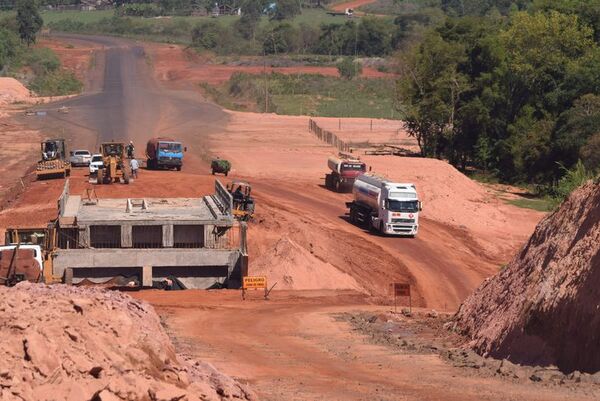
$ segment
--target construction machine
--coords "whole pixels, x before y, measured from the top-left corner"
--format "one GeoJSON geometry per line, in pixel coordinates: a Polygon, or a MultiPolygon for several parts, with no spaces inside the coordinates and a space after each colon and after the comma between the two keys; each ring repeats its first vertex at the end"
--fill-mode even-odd
{"type": "Polygon", "coordinates": [[[125,184],[129,184],[129,167],[127,163],[125,147],[124,143],[112,142],[107,142],[100,145],[99,153],[102,155],[103,161],[101,168],[98,168],[93,174],[91,171],[89,182],[97,184],[109,184],[117,181],[125,184]]]}
{"type": "Polygon", "coordinates": [[[242,221],[247,221],[253,218],[254,214],[255,206],[254,200],[251,196],[251,187],[249,183],[236,180],[227,185],[227,190],[231,193],[233,200],[233,209],[232,211],[235,218],[242,221]]]}
{"type": "Polygon", "coordinates": [[[36,170],[36,174],[38,179],[57,177],[66,177],[70,175],[71,165],[66,156],[65,140],[61,138],[56,139],[52,139],[41,142],[41,160],[37,163],[36,170]]]}

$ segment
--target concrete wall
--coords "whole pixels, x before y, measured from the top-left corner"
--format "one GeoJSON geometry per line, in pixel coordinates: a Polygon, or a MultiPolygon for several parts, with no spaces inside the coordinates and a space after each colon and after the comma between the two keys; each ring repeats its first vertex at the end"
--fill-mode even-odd
{"type": "Polygon", "coordinates": [[[169,271],[168,267],[173,267],[170,274],[182,279],[188,288],[207,288],[216,283],[224,284],[239,265],[241,256],[239,250],[191,249],[116,249],[84,249],[58,250],[53,259],[53,277],[61,277],[69,283],[75,268],[77,276],[81,279],[81,272],[90,272],[90,278],[99,281],[113,277],[116,271],[131,272],[139,272],[140,280],[146,286],[151,285],[152,278],[160,278],[159,274],[153,274],[153,267],[160,267],[157,271],[169,271]]]}

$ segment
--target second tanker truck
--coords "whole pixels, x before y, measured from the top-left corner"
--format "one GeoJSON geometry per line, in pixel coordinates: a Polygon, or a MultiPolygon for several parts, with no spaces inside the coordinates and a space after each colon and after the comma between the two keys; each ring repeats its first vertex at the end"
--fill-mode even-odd
{"type": "Polygon", "coordinates": [[[370,230],[375,230],[385,234],[409,236],[413,237],[417,235],[419,223],[419,213],[422,209],[422,205],[419,200],[415,185],[410,183],[395,183],[383,177],[369,173],[358,176],[355,181],[352,189],[354,200],[345,204],[349,209],[350,221],[355,224],[361,224],[370,230]]]}
{"type": "Polygon", "coordinates": [[[351,189],[355,179],[359,175],[365,173],[366,169],[366,164],[358,159],[341,153],[339,157],[332,156],[328,158],[328,166],[331,172],[325,175],[325,186],[329,189],[339,192],[351,189]]]}

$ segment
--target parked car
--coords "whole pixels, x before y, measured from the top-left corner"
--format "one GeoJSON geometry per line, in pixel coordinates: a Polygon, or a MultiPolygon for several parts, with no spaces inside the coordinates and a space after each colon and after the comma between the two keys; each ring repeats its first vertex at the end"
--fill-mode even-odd
{"type": "Polygon", "coordinates": [[[75,150],[70,152],[70,159],[71,165],[76,166],[88,166],[90,163],[91,158],[91,154],[89,151],[85,150],[75,150]]]}
{"type": "Polygon", "coordinates": [[[93,174],[97,173],[98,169],[103,167],[103,158],[101,154],[95,154],[91,156],[91,160],[89,164],[89,167],[90,175],[93,174]]]}

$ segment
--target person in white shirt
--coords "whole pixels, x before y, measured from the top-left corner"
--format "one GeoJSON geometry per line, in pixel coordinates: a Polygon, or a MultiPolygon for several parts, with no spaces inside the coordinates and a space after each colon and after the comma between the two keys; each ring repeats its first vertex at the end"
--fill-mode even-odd
{"type": "Polygon", "coordinates": [[[130,165],[132,173],[132,178],[137,178],[137,172],[139,168],[139,164],[137,160],[134,158],[130,160],[130,165]]]}

